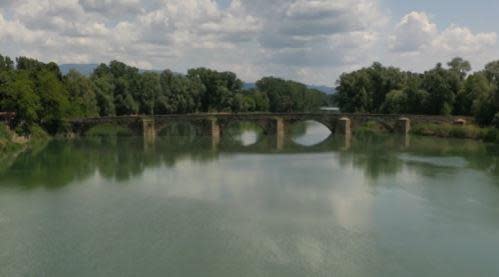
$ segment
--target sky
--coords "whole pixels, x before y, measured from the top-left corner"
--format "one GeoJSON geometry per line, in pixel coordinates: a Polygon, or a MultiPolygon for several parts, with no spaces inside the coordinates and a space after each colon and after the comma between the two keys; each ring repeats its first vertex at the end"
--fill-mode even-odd
{"type": "Polygon", "coordinates": [[[168,69],[184,73],[187,69],[202,66],[224,71],[233,71],[243,80],[251,82],[265,76],[275,76],[311,84],[333,86],[341,73],[367,66],[376,61],[408,70],[423,72],[439,62],[446,63],[457,55],[469,60],[475,70],[480,70],[488,62],[499,59],[498,35],[499,29],[499,0],[420,0],[416,1],[400,0],[0,0],[0,54],[13,57],[28,56],[47,62],[68,63],[97,63],[118,60],[143,69],[168,69]]]}

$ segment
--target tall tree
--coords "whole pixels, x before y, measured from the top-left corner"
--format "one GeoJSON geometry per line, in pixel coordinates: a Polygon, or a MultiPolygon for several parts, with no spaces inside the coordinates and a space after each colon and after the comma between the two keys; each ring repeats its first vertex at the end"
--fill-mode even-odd
{"type": "Polygon", "coordinates": [[[69,100],[71,104],[70,114],[74,117],[93,117],[99,115],[95,90],[95,86],[88,78],[73,70],[72,69],[64,79],[66,87],[69,94],[69,100]]]}
{"type": "Polygon", "coordinates": [[[459,76],[463,81],[465,79],[467,74],[472,70],[471,66],[469,62],[460,57],[456,57],[449,62],[447,64],[452,72],[454,72],[459,75],[459,76]]]}

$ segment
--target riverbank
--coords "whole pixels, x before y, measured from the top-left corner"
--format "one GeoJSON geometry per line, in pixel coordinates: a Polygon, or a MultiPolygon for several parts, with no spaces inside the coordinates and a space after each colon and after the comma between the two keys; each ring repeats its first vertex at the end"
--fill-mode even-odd
{"type": "MultiPolygon", "coordinates": [[[[471,139],[491,143],[499,143],[499,129],[492,127],[481,127],[473,124],[463,125],[457,125],[447,124],[415,124],[411,129],[409,134],[414,135],[433,137],[448,138],[471,139]]],[[[364,135],[377,135],[390,132],[383,126],[375,122],[369,122],[354,130],[354,134],[361,136],[364,135]]]]}
{"type": "Polygon", "coordinates": [[[21,136],[17,134],[4,124],[0,123],[0,154],[4,157],[11,153],[15,153],[24,149],[30,146],[37,145],[47,141],[51,139],[51,136],[44,131],[41,127],[37,126],[33,126],[30,130],[30,136],[21,136]]]}
{"type": "Polygon", "coordinates": [[[4,153],[12,151],[16,151],[18,149],[22,148],[23,142],[24,141],[17,140],[16,135],[4,124],[0,124],[0,153],[4,154],[4,153]]]}

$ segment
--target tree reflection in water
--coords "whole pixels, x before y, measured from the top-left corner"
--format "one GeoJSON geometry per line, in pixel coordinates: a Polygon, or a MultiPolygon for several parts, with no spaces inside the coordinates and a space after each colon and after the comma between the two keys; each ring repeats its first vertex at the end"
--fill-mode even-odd
{"type": "Polygon", "coordinates": [[[280,150],[275,147],[276,138],[264,135],[257,129],[258,138],[254,144],[248,146],[237,136],[246,130],[254,130],[254,126],[242,125],[225,134],[220,144],[214,145],[209,137],[202,137],[197,134],[193,135],[184,129],[174,131],[170,130],[157,138],[154,142],[145,142],[141,137],[93,137],[69,141],[52,141],[42,149],[32,149],[19,155],[12,162],[3,162],[0,171],[0,186],[16,185],[28,188],[41,186],[49,188],[58,188],[79,180],[91,177],[98,172],[103,178],[123,181],[142,174],[147,168],[156,168],[161,166],[172,167],[178,162],[186,159],[202,163],[208,163],[219,158],[221,154],[226,155],[251,153],[265,155],[308,154],[317,153],[332,153],[336,155],[340,165],[344,167],[352,166],[363,171],[367,179],[375,180],[383,176],[390,176],[398,173],[405,167],[426,175],[435,174],[435,165],[452,173],[463,168],[451,164],[456,161],[464,161],[467,168],[484,171],[493,176],[499,176],[499,146],[484,144],[476,141],[440,139],[423,137],[411,137],[409,144],[407,138],[390,135],[380,136],[354,137],[351,142],[340,136],[331,136],[319,144],[308,146],[297,144],[290,136],[285,139],[284,147],[280,150]],[[428,159],[445,158],[451,163],[429,164],[428,159]]]}

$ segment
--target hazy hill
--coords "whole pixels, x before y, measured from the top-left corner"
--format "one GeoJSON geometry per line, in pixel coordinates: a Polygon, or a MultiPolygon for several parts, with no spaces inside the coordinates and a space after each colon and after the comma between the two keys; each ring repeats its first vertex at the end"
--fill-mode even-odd
{"type": "MultiPolygon", "coordinates": [[[[60,65],[59,66],[61,71],[64,75],[68,73],[71,69],[73,69],[79,72],[84,75],[89,76],[94,70],[98,65],[99,64],[62,64],[60,65]]],[[[312,89],[316,89],[327,94],[334,94],[335,92],[334,88],[325,86],[313,85],[307,85],[308,87],[312,89]]],[[[256,87],[255,83],[244,83],[243,87],[246,89],[251,89],[256,87]]],[[[139,70],[142,72],[146,71],[150,71],[149,70],[141,70],[143,69],[139,70]]],[[[151,71],[160,72],[159,70],[150,70],[151,71]]]]}

